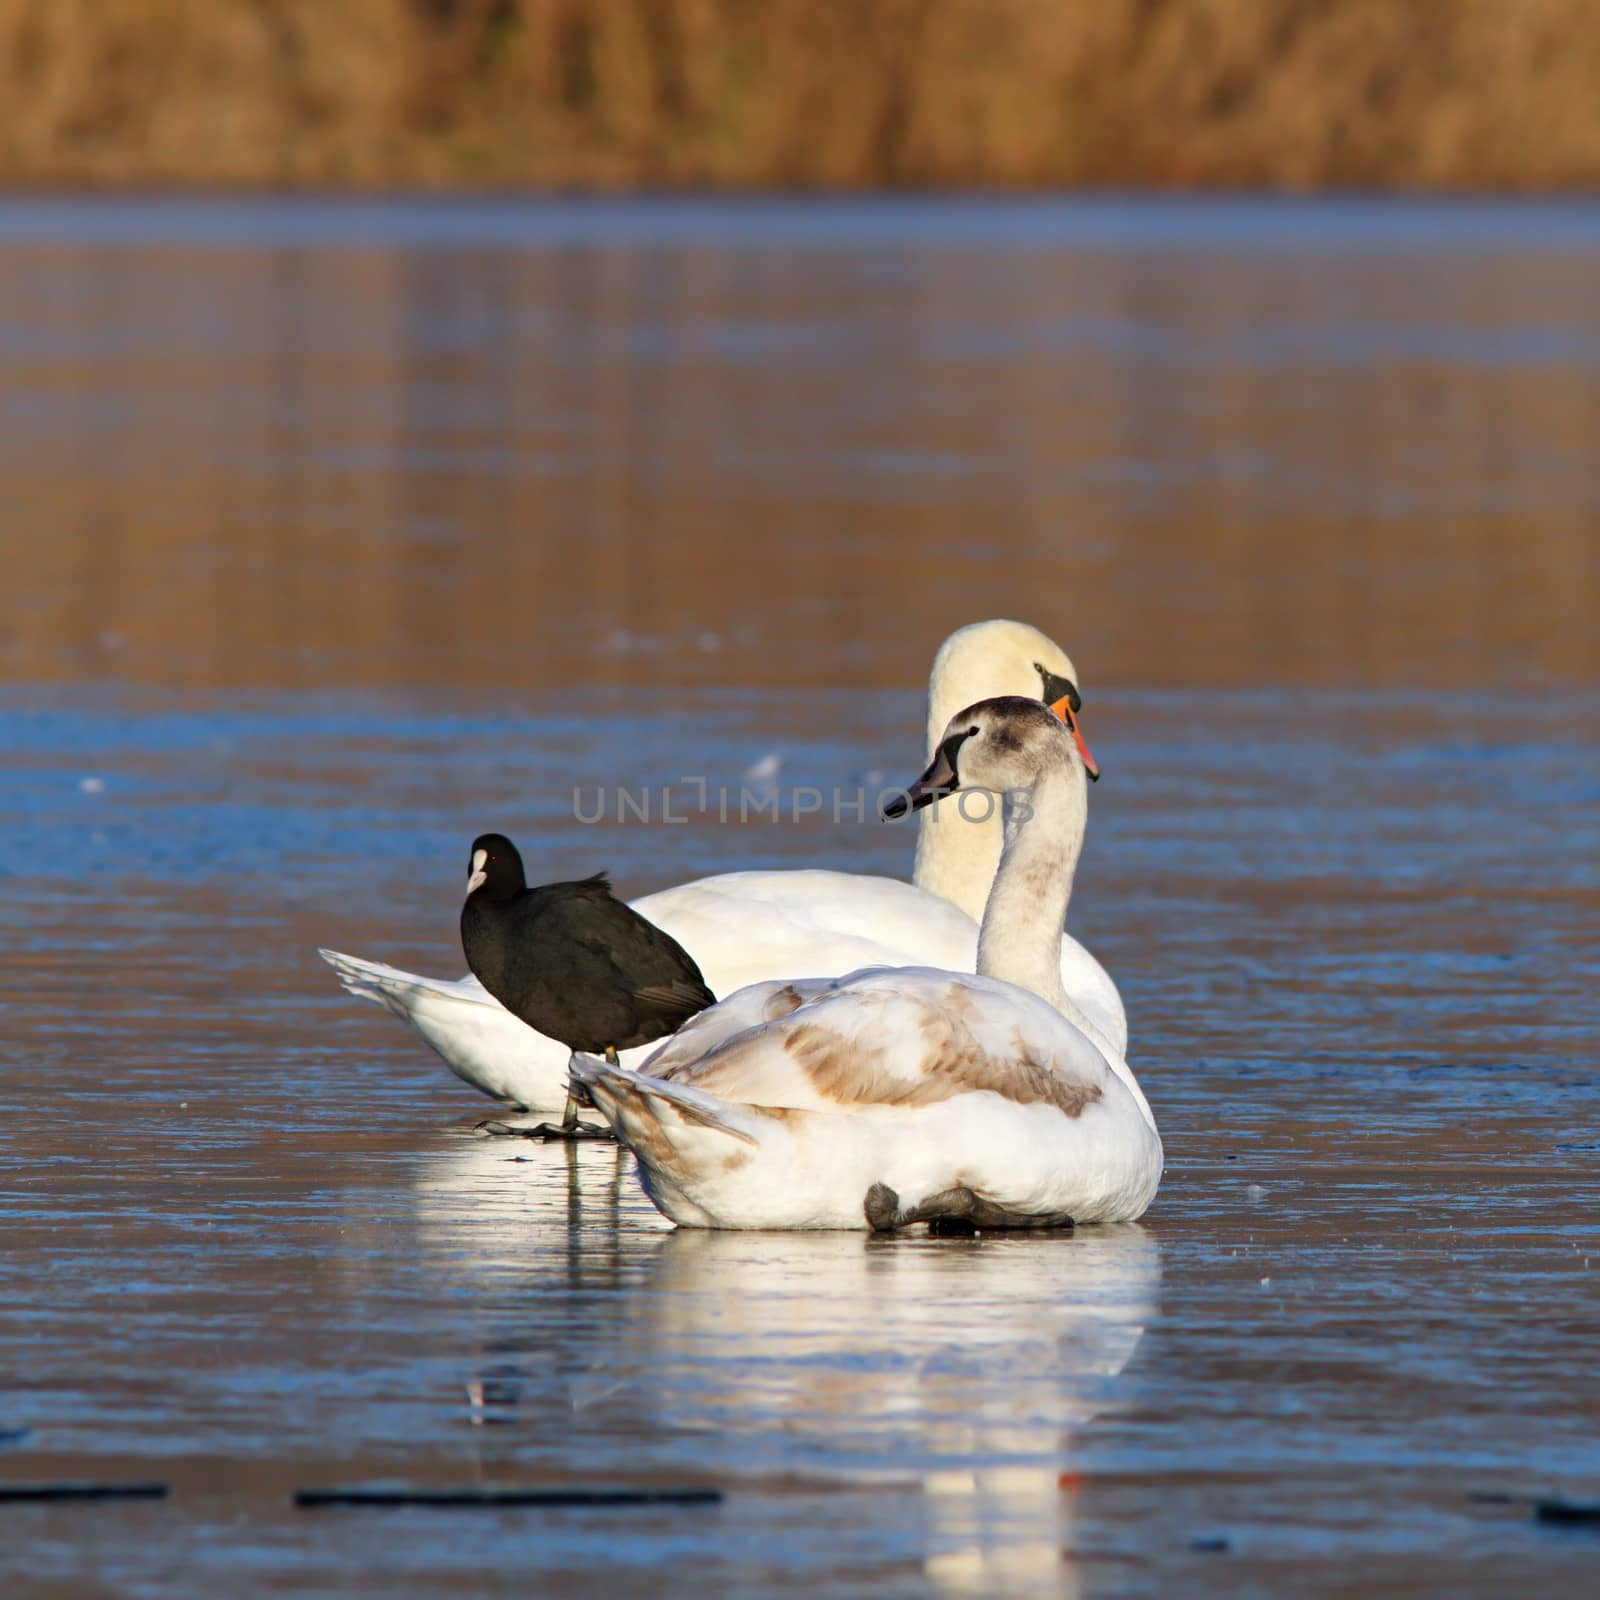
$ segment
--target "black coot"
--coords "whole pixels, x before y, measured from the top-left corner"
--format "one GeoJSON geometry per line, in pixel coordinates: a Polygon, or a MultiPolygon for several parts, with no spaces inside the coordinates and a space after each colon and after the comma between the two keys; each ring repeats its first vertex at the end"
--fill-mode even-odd
{"type": "MultiPolygon", "coordinates": [[[[587,879],[527,887],[521,855],[506,836],[486,833],[475,840],[470,851],[468,889],[461,916],[462,941],[468,966],[492,996],[526,1024],[577,1051],[605,1054],[615,1062],[617,1051],[663,1038],[716,1001],[694,961],[673,938],[613,896],[604,872],[587,879]]],[[[577,1105],[570,1095],[561,1127],[535,1130],[572,1137],[577,1126],[577,1105]]]]}

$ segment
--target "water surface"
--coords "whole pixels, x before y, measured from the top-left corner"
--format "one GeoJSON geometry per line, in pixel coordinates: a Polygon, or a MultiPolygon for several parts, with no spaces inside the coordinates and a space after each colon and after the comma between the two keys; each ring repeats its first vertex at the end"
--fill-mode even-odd
{"type": "Polygon", "coordinates": [[[163,1479],[168,1503],[1,1509],[0,1572],[39,1593],[659,1593],[664,1574],[717,1594],[1576,1593],[1597,1546],[1474,1493],[1600,1495],[1597,1290],[1600,763],[1596,762],[1597,214],[1581,207],[52,205],[0,206],[0,455],[8,490],[0,697],[0,1065],[10,1110],[0,1129],[0,1430],[0,1479],[163,1479]],[[909,834],[852,820],[580,826],[573,787],[731,784],[775,754],[780,792],[907,778],[922,764],[920,680],[949,626],[997,613],[1035,620],[1075,653],[1102,767],[1072,923],[1118,978],[1170,1170],[1145,1222],[1061,1239],[696,1236],[667,1229],[611,1150],[567,1152],[474,1136],[479,1103],[393,1019],[341,996],[317,943],[453,975],[460,868],[474,832],[506,827],[547,877],[606,866],[633,893],[721,867],[826,863],[905,872],[909,834]],[[297,1513],[294,1488],[375,1482],[715,1485],[717,1508],[297,1513]]]}

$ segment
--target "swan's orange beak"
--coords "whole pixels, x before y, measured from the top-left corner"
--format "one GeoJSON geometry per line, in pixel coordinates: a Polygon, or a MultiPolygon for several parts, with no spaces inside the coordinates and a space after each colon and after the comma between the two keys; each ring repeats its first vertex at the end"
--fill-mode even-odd
{"type": "Polygon", "coordinates": [[[1063,697],[1048,708],[1068,727],[1074,738],[1088,778],[1092,781],[1098,781],[1100,774],[1098,766],[1082,735],[1068,697],[1063,697]]]}

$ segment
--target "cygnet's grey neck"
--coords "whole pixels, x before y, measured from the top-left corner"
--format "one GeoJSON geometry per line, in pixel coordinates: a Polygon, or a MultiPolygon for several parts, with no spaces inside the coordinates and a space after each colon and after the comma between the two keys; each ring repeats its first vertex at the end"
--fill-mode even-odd
{"type": "Polygon", "coordinates": [[[1061,933],[1083,830],[1082,779],[1074,786],[1069,766],[1053,762],[1028,790],[1005,795],[1003,802],[1003,844],[998,867],[984,911],[978,949],[978,972],[1030,989],[1059,1009],[1064,998],[1060,975],[1061,933]]]}
{"type": "Polygon", "coordinates": [[[983,917],[978,950],[977,972],[1032,990],[1061,1012],[1112,1060],[1117,1053],[1064,991],[1060,971],[1062,931],[1087,821],[1086,783],[1082,770],[1070,758],[1051,763],[1030,789],[1006,796],[1003,805],[1004,841],[1000,861],[983,917]]]}

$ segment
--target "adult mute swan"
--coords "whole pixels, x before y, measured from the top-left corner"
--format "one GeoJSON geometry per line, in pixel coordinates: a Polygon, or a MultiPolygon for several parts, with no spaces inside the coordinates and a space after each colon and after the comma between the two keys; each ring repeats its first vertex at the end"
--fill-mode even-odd
{"type": "MultiPolygon", "coordinates": [[[[830,870],[746,871],[703,878],[634,900],[633,907],[688,949],[714,993],[726,995],[751,983],[795,973],[829,977],[872,965],[926,965],[971,972],[977,956],[977,927],[1000,854],[1001,826],[996,807],[972,806],[970,819],[953,805],[922,819],[913,881],[830,870]]],[[[475,978],[434,979],[323,948],[348,993],[383,1006],[411,1025],[461,1079],[493,1098],[540,1113],[560,1110],[565,1103],[568,1051],[534,1031],[494,1000],[475,978]]],[[[945,640],[935,658],[929,684],[929,749],[955,709],[993,695],[1016,694],[1079,706],[1077,670],[1065,652],[1038,629],[1012,620],[991,620],[962,627],[945,640]]],[[[1109,975],[1082,945],[1067,935],[1060,940],[1061,983],[1115,1055],[1126,1049],[1126,1022],[1120,997],[1109,975]]],[[[645,1051],[623,1058],[635,1064],[645,1051]]]]}
{"type": "Polygon", "coordinates": [[[633,1073],[590,1055],[574,1055],[571,1073],[637,1158],[647,1194],[673,1222],[700,1227],[887,1230],[957,1217],[980,1227],[1023,1227],[1137,1219],[1149,1206],[1161,1178],[1164,1152],[1148,1105],[1125,1061],[1096,1044],[1093,1027],[1062,987],[1058,943],[1087,818],[1085,769],[1068,728],[1036,700],[1004,696],[969,707],[952,718],[926,771],[890,810],[927,806],[959,789],[982,788],[1003,795],[1004,847],[983,918],[976,976],[922,968],[870,969],[841,978],[774,981],[749,987],[696,1016],[633,1073]]]}

